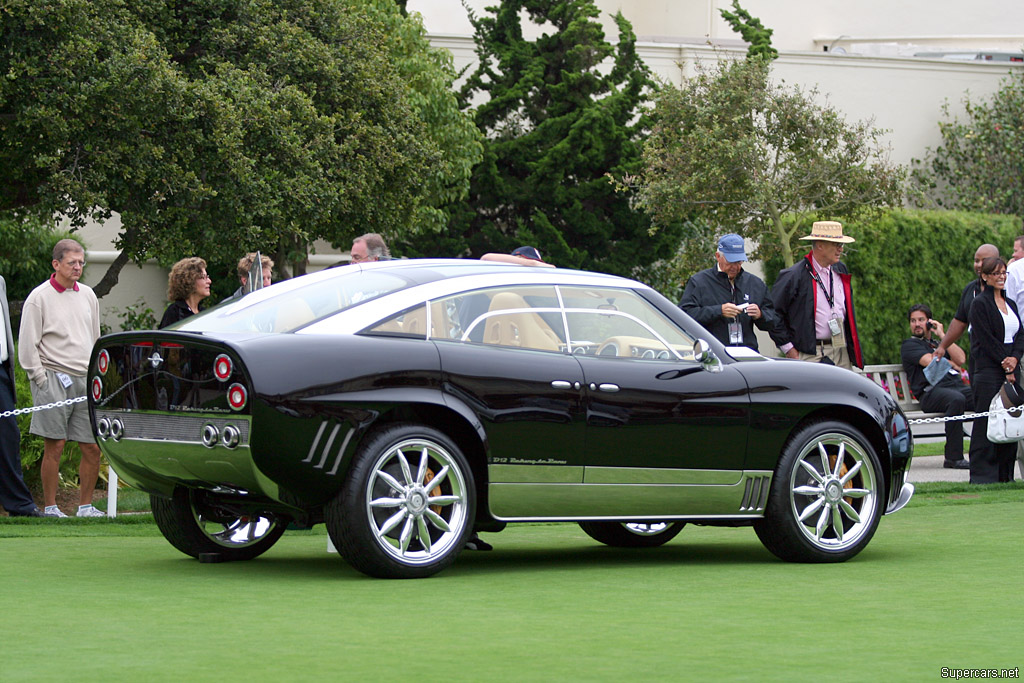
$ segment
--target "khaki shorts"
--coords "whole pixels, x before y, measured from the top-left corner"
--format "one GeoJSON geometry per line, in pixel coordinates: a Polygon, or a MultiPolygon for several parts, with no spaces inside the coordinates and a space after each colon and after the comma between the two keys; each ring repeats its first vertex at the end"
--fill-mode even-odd
{"type": "MultiPolygon", "coordinates": [[[[95,443],[95,437],[92,432],[87,403],[84,401],[31,413],[30,433],[46,438],[71,441],[82,443],[95,443]]],[[[87,381],[85,376],[68,375],[72,381],[71,385],[65,388],[54,371],[46,369],[46,387],[40,388],[34,382],[30,382],[34,406],[46,405],[57,401],[85,396],[87,381]]]]}

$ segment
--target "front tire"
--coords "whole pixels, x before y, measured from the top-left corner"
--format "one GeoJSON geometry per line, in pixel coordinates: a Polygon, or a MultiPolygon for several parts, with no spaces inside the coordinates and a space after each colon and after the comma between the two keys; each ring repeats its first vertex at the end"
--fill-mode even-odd
{"type": "Polygon", "coordinates": [[[870,442],[854,427],[838,421],[821,421],[804,426],[791,437],[784,448],[775,472],[764,517],[754,523],[756,533],[767,549],[782,560],[820,563],[845,561],[859,553],[869,542],[876,530],[882,513],[884,487],[878,458],[870,442]]]}
{"type": "Polygon", "coordinates": [[[240,561],[253,559],[272,547],[285,531],[288,521],[266,512],[255,512],[241,508],[230,501],[217,499],[201,491],[177,486],[171,499],[151,495],[151,506],[156,524],[166,539],[182,553],[198,558],[202,554],[217,554],[222,561],[240,561]]]}
{"type": "Polygon", "coordinates": [[[355,456],[341,491],[326,507],[325,521],[332,541],[346,561],[359,571],[378,578],[422,578],[438,573],[452,564],[472,531],[476,498],[472,470],[457,445],[440,431],[423,425],[400,424],[388,427],[368,437],[355,456]]]}
{"type": "Polygon", "coordinates": [[[600,542],[613,547],[638,548],[659,546],[673,539],[685,527],[685,522],[632,522],[628,523],[610,522],[579,522],[579,525],[588,536],[600,542]]]}

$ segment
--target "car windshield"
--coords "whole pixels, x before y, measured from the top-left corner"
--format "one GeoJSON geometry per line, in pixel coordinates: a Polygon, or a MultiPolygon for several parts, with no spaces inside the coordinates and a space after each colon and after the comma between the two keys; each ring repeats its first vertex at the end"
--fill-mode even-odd
{"type": "Polygon", "coordinates": [[[294,331],[312,322],[411,285],[409,281],[392,273],[368,271],[351,268],[351,272],[321,273],[292,279],[223,303],[173,325],[170,329],[207,332],[265,332],[282,333],[294,331]]]}

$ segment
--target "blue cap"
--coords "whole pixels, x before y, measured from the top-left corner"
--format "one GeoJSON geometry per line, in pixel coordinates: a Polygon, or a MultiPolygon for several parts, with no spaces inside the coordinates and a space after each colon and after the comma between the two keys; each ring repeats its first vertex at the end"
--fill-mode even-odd
{"type": "Polygon", "coordinates": [[[512,255],[541,262],[543,261],[539,252],[535,247],[529,246],[521,246],[512,251],[512,255]]]}
{"type": "Polygon", "coordinates": [[[719,239],[717,247],[717,251],[721,253],[725,260],[731,263],[746,261],[747,259],[744,248],[744,241],[742,237],[736,234],[726,234],[719,239]]]}

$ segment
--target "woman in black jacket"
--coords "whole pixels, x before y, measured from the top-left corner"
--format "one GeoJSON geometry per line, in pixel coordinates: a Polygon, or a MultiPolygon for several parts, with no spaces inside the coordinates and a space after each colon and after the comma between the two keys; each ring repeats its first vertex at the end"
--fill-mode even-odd
{"type": "MultiPolygon", "coordinates": [[[[975,298],[970,308],[969,319],[971,326],[971,357],[975,367],[972,382],[976,412],[988,411],[990,403],[1005,382],[1020,383],[1020,360],[1024,351],[1024,328],[1015,303],[1005,297],[1006,264],[1000,257],[988,257],[982,262],[981,277],[985,285],[984,291],[975,298]]],[[[976,438],[980,441],[980,447],[971,449],[970,483],[991,483],[1012,481],[1017,443],[993,444],[994,448],[986,448],[988,417],[976,419],[972,431],[972,447],[976,438]]]]}
{"type": "Polygon", "coordinates": [[[176,262],[169,273],[168,298],[171,303],[165,311],[158,327],[160,329],[198,313],[200,301],[210,295],[211,280],[207,273],[207,265],[204,259],[196,257],[187,257],[176,262]]]}

